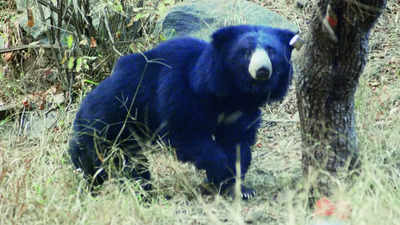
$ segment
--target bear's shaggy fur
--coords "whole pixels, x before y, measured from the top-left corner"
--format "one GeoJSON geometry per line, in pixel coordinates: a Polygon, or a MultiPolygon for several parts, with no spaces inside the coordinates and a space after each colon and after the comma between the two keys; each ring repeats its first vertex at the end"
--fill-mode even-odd
{"type": "MultiPolygon", "coordinates": [[[[209,181],[225,189],[232,187],[236,173],[235,164],[237,157],[237,148],[240,148],[241,175],[243,179],[251,163],[251,147],[255,142],[257,128],[260,124],[260,107],[267,103],[280,100],[285,96],[291,79],[292,70],[290,60],[292,48],[289,43],[295,34],[291,31],[259,26],[242,25],[226,27],[218,30],[213,34],[211,43],[192,38],[180,38],[164,42],[157,47],[142,54],[131,54],[120,58],[115,66],[113,73],[85,97],[75,118],[69,152],[73,163],[77,168],[81,168],[86,176],[95,176],[94,184],[101,184],[108,175],[103,171],[98,171],[102,166],[102,157],[107,157],[111,144],[116,144],[126,155],[124,164],[133,167],[129,171],[130,177],[150,179],[149,171],[142,169],[143,165],[133,165],[131,157],[139,156],[138,139],[160,136],[176,149],[176,154],[179,160],[193,163],[199,169],[205,169],[209,181]]],[[[245,197],[255,194],[253,190],[242,186],[242,193],[245,197]]]]}

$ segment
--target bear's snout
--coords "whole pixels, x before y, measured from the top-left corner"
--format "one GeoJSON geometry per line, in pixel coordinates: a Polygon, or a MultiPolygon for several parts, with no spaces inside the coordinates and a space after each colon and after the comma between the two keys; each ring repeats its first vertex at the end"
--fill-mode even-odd
{"type": "Polygon", "coordinates": [[[267,67],[263,67],[259,68],[256,72],[256,79],[259,80],[268,80],[270,78],[271,74],[267,67]]]}
{"type": "Polygon", "coordinates": [[[261,48],[257,48],[252,54],[250,60],[248,69],[250,74],[253,79],[262,81],[270,79],[270,78],[272,74],[272,64],[268,54],[265,50],[261,48]]]}

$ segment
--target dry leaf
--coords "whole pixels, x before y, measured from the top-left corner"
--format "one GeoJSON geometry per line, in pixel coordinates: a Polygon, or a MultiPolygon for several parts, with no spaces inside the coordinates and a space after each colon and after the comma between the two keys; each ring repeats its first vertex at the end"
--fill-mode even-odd
{"type": "Polygon", "coordinates": [[[84,39],[80,41],[79,44],[81,46],[87,46],[88,44],[88,43],[87,39],[84,39]]]}
{"type": "Polygon", "coordinates": [[[3,57],[6,62],[8,62],[12,60],[13,58],[13,53],[11,52],[7,52],[6,54],[5,52],[3,57]]]}
{"type": "Polygon", "coordinates": [[[43,97],[39,105],[39,110],[44,110],[45,108],[46,103],[46,99],[44,98],[43,97]]]}
{"type": "Polygon", "coordinates": [[[352,209],[350,203],[342,200],[340,201],[335,202],[331,202],[328,198],[324,197],[320,199],[316,202],[316,204],[314,214],[314,216],[319,217],[326,217],[333,216],[341,220],[346,220],[350,218],[352,209]]]}
{"type": "Polygon", "coordinates": [[[59,105],[65,102],[65,97],[63,93],[59,93],[59,94],[54,95],[53,99],[54,103],[57,103],[55,104],[59,105]]]}
{"type": "Polygon", "coordinates": [[[30,104],[28,99],[26,98],[25,98],[22,103],[25,108],[30,108],[30,104]]]}
{"type": "Polygon", "coordinates": [[[27,9],[27,18],[28,16],[27,26],[31,28],[34,26],[34,18],[33,14],[32,9],[27,9]]]}
{"type": "Polygon", "coordinates": [[[97,47],[97,45],[96,41],[94,37],[90,37],[90,47],[93,48],[97,47]]]}
{"type": "Polygon", "coordinates": [[[131,27],[134,23],[135,21],[134,17],[131,17],[128,24],[127,23],[127,28],[131,27]]]}

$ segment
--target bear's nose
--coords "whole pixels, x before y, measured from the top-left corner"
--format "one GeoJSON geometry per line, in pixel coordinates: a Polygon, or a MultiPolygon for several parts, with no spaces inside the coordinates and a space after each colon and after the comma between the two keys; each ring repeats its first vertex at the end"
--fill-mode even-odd
{"type": "Polygon", "coordinates": [[[263,68],[259,68],[256,72],[256,79],[259,80],[267,80],[269,79],[271,74],[270,75],[270,71],[265,67],[261,67],[263,68]]]}

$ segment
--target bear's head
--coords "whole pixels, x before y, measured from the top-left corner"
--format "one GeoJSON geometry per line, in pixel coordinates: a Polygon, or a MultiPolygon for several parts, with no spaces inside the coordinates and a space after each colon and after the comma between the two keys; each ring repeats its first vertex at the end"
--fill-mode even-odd
{"type": "Polygon", "coordinates": [[[217,83],[224,85],[219,85],[219,91],[221,95],[236,93],[239,94],[252,95],[256,97],[262,98],[269,102],[282,99],[285,95],[292,77],[291,54],[296,37],[297,38],[296,34],[291,31],[261,26],[241,25],[237,26],[230,26],[217,30],[212,36],[212,47],[214,52],[215,58],[219,62],[214,62],[219,75],[217,83]]]}

